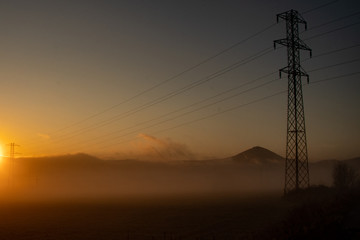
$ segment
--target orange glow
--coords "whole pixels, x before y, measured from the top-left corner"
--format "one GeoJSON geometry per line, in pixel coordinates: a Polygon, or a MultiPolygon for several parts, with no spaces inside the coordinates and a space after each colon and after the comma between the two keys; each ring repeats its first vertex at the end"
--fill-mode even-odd
{"type": "Polygon", "coordinates": [[[2,145],[0,145],[0,165],[2,163],[3,159],[3,152],[2,145]]]}

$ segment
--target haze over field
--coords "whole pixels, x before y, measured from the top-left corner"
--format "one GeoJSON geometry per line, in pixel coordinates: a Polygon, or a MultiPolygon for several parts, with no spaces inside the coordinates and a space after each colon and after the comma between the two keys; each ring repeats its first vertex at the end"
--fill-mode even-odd
{"type": "MultiPolygon", "coordinates": [[[[33,158],[17,158],[11,163],[7,159],[2,168],[9,170],[10,175],[1,175],[1,200],[17,199],[21,201],[34,200],[87,199],[122,199],[144,197],[197,196],[207,195],[211,196],[250,195],[275,192],[279,194],[283,191],[284,165],[284,158],[271,151],[261,147],[255,147],[226,159],[196,160],[187,159],[167,161],[148,161],[127,159],[123,160],[104,160],[84,154],[68,155],[55,157],[33,158]]],[[[311,185],[321,185],[332,186],[332,172],[337,161],[329,160],[310,164],[311,185]]],[[[360,158],[343,161],[355,169],[360,170],[360,158]]]]}
{"type": "MultiPolygon", "coordinates": [[[[360,150],[359,146],[360,126],[360,80],[360,2],[356,0],[278,0],[274,1],[252,0],[195,0],[191,1],[141,0],[102,1],[80,0],[2,0],[0,7],[0,239],[32,240],[85,239],[170,240],[298,239],[360,239],[360,150]],[[305,79],[290,93],[299,94],[302,87],[307,132],[286,121],[288,117],[304,125],[302,111],[297,113],[287,106],[288,80],[286,71],[292,72],[294,77],[309,74],[309,84],[305,79]],[[299,40],[285,41],[289,23],[276,14],[291,12],[307,21],[307,30],[300,20],[299,40]],[[301,40],[312,49],[312,58],[301,50],[299,71],[290,70],[286,65],[297,65],[296,53],[289,64],[287,56],[301,40]],[[293,178],[285,183],[285,153],[291,152],[294,146],[301,145],[286,162],[291,165],[287,173],[295,175],[294,188],[299,191],[286,191],[293,178]],[[303,137],[300,143],[289,144],[287,131],[303,137]],[[293,161],[309,155],[310,188],[306,182],[307,158],[293,161]],[[274,40],[280,40],[280,45],[274,50],[274,40]],[[283,76],[279,76],[279,69],[285,70],[283,76]],[[283,45],[293,45],[288,50],[283,45]]],[[[296,107],[302,109],[301,99],[298,95],[294,100],[296,107]]]]}

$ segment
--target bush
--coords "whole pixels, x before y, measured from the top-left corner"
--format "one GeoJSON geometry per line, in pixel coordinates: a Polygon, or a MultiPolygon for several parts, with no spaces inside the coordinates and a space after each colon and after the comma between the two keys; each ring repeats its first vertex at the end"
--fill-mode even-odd
{"type": "Polygon", "coordinates": [[[344,163],[339,162],[341,163],[336,164],[333,170],[333,185],[337,190],[341,192],[349,190],[355,187],[355,186],[357,182],[357,174],[355,170],[344,163]]]}

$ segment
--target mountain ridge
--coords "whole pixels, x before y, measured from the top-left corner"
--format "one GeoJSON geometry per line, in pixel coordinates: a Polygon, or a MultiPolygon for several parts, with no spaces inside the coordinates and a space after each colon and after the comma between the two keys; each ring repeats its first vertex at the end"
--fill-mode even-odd
{"type": "MultiPolygon", "coordinates": [[[[145,163],[144,164],[160,163],[164,164],[169,163],[205,164],[218,163],[233,163],[247,165],[276,165],[285,163],[285,158],[270,150],[260,146],[256,146],[229,157],[217,159],[205,160],[196,160],[188,159],[190,160],[154,161],[149,161],[138,159],[104,159],[85,153],[67,154],[63,155],[39,157],[35,157],[17,158],[16,161],[25,163],[27,165],[33,163],[44,163],[48,162],[57,165],[62,163],[66,165],[68,164],[81,165],[88,164],[93,165],[106,163],[118,165],[135,164],[145,163]]],[[[333,165],[339,162],[344,162],[350,165],[360,167],[360,157],[356,157],[349,159],[342,160],[330,159],[322,160],[314,162],[309,162],[309,164],[316,166],[324,166],[333,165]]]]}
{"type": "Polygon", "coordinates": [[[281,156],[265,148],[258,146],[254,146],[256,147],[251,148],[231,157],[233,161],[245,164],[253,164],[257,165],[264,164],[276,164],[283,163],[285,159],[281,156]]]}

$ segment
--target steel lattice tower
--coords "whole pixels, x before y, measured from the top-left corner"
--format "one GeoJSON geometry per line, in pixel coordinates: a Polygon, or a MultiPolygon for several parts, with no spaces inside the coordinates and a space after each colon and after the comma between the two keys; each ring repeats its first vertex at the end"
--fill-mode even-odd
{"type": "Polygon", "coordinates": [[[7,146],[10,146],[9,159],[9,170],[8,183],[10,187],[10,184],[14,184],[12,183],[14,179],[12,177],[14,170],[14,165],[15,153],[16,155],[15,151],[15,147],[16,147],[20,146],[14,143],[9,143],[11,144],[7,144],[7,146]]]}
{"type": "Polygon", "coordinates": [[[306,76],[309,83],[309,76],[302,68],[300,64],[300,50],[309,50],[311,58],[311,50],[299,37],[299,23],[304,24],[306,30],[307,26],[306,22],[298,12],[294,10],[291,10],[277,15],[277,21],[278,23],[280,18],[286,20],[286,26],[287,38],[274,41],[274,47],[279,44],[287,47],[288,65],[280,70],[280,78],[282,72],[288,74],[288,97],[287,120],[287,140],[286,151],[285,174],[285,182],[284,193],[286,194],[290,191],[308,187],[309,185],[309,175],[308,160],[304,110],[301,77],[306,76]]]}

